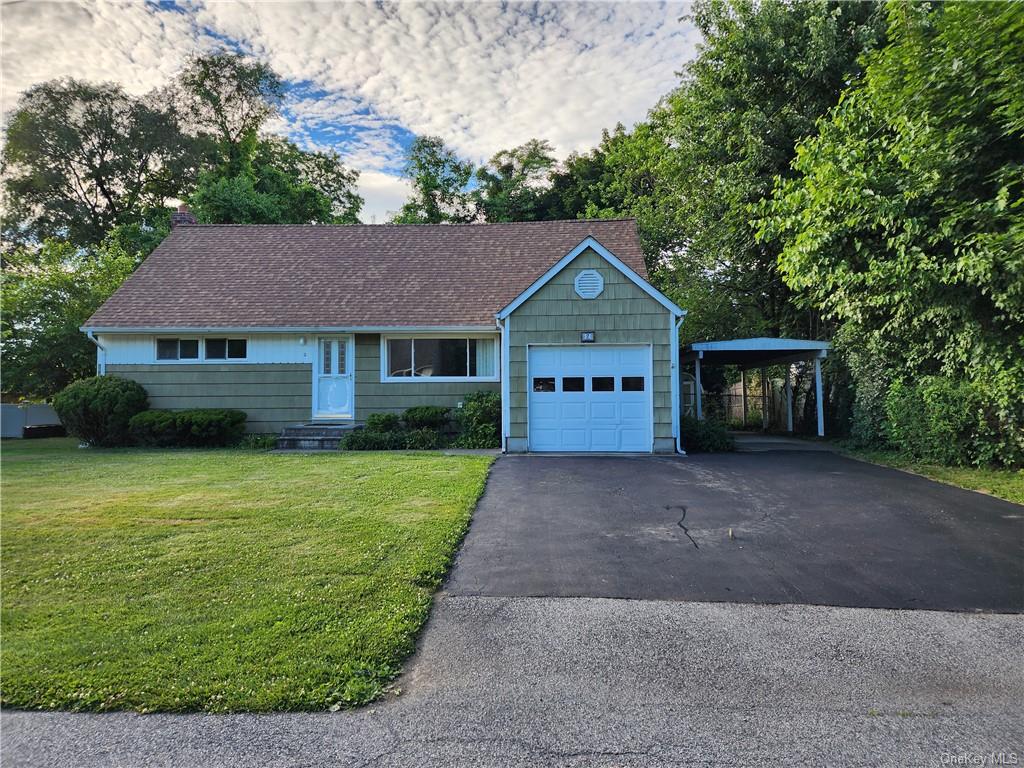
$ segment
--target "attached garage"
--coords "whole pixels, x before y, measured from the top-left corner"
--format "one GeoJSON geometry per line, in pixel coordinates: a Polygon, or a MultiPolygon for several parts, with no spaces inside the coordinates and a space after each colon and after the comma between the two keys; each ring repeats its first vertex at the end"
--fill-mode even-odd
{"type": "Polygon", "coordinates": [[[588,238],[497,315],[501,336],[503,448],[509,452],[674,452],[678,450],[678,330],[685,313],[593,238],[588,238]]]}
{"type": "Polygon", "coordinates": [[[528,351],[529,388],[528,399],[528,444],[531,451],[606,452],[648,452],[652,449],[653,413],[651,394],[651,346],[578,345],[574,346],[531,346],[528,351]]]}

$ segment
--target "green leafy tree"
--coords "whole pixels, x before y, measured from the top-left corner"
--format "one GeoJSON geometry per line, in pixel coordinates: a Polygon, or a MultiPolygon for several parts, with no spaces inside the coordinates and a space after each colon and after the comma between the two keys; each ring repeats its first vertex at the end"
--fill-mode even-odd
{"type": "Polygon", "coordinates": [[[264,224],[355,223],[362,200],[355,191],[356,172],[347,170],[334,155],[304,153],[287,140],[275,138],[261,140],[251,133],[240,144],[232,160],[202,174],[189,200],[200,222],[217,224],[264,224]]]}
{"type": "Polygon", "coordinates": [[[2,162],[5,193],[3,232],[6,243],[37,243],[48,237],[61,237],[80,245],[97,244],[113,226],[144,220],[146,210],[162,206],[166,198],[178,196],[194,177],[199,162],[195,144],[181,132],[174,112],[158,106],[153,98],[140,99],[127,95],[120,86],[65,79],[40,83],[24,93],[8,124],[2,162]]]}
{"type": "Polygon", "coordinates": [[[815,121],[837,103],[842,89],[861,72],[857,57],[876,44],[882,34],[883,20],[876,3],[814,1],[803,3],[709,0],[695,4],[692,19],[705,38],[699,55],[684,69],[682,84],[651,113],[648,135],[634,139],[652,146],[650,168],[656,194],[646,207],[641,203],[639,217],[653,219],[655,245],[670,256],[682,280],[693,274],[712,282],[734,310],[733,333],[822,335],[814,313],[799,312],[777,268],[780,246],[770,238],[759,239],[750,207],[771,194],[775,177],[789,174],[797,142],[815,132],[815,121]]]}
{"type": "Polygon", "coordinates": [[[546,218],[544,203],[547,190],[547,178],[555,163],[552,146],[545,140],[532,139],[522,145],[496,153],[485,165],[476,171],[478,186],[473,195],[478,209],[488,222],[518,221],[530,221],[546,218]]]}
{"type": "Polygon", "coordinates": [[[210,136],[220,149],[224,161],[235,161],[237,153],[244,153],[247,137],[257,133],[271,117],[277,115],[284,97],[284,81],[266,62],[236,53],[221,52],[192,57],[178,77],[174,91],[189,129],[198,134],[210,136]]]}
{"type": "Polygon", "coordinates": [[[87,250],[64,241],[46,240],[37,248],[20,248],[10,254],[3,272],[2,315],[0,319],[0,341],[3,357],[3,393],[5,398],[47,399],[75,380],[95,374],[96,348],[79,329],[88,318],[135,269],[144,254],[126,250],[116,237],[87,250]]]}
{"type": "Polygon", "coordinates": [[[1024,7],[999,3],[949,3],[934,5],[892,4],[888,13],[890,45],[866,57],[866,76],[851,89],[814,136],[801,143],[792,171],[781,178],[762,224],[762,239],[783,243],[780,264],[785,280],[806,302],[842,324],[848,345],[869,346],[888,361],[890,379],[935,374],[983,380],[1007,409],[1019,408],[1024,397],[1024,121],[1024,7]]]}
{"type": "Polygon", "coordinates": [[[413,141],[407,153],[403,173],[412,185],[412,195],[392,219],[394,223],[464,223],[472,220],[476,214],[468,186],[473,175],[473,165],[459,158],[455,151],[447,147],[440,137],[420,136],[413,141]]]}

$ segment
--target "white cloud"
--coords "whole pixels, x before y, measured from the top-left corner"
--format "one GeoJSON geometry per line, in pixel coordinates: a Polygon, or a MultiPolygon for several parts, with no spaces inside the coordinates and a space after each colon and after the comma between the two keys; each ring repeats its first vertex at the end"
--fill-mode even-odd
{"type": "Polygon", "coordinates": [[[387,197],[397,193],[399,182],[382,180],[400,165],[400,130],[438,135],[475,162],[533,137],[550,139],[560,156],[595,145],[602,129],[635,122],[678,81],[675,73],[694,54],[700,36],[690,23],[678,21],[689,9],[682,3],[592,3],[502,4],[238,2],[195,0],[175,11],[137,2],[81,2],[60,3],[27,2],[3,6],[2,107],[10,110],[21,91],[36,82],[63,75],[120,82],[137,94],[167,82],[188,54],[228,41],[266,59],[290,82],[300,84],[274,128],[304,145],[335,148],[350,165],[364,171],[364,188],[387,197]]]}
{"type": "Polygon", "coordinates": [[[366,201],[360,217],[364,223],[384,223],[389,219],[391,214],[398,210],[408,197],[410,189],[409,184],[405,179],[376,171],[362,171],[359,180],[359,191],[366,201]]]}

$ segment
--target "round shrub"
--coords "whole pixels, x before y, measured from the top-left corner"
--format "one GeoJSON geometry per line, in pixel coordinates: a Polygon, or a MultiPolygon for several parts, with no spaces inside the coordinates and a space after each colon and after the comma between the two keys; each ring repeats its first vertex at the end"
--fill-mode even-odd
{"type": "Polygon", "coordinates": [[[688,453],[731,451],[735,449],[735,441],[724,425],[717,421],[701,420],[690,417],[683,417],[681,421],[682,447],[688,453]]]}
{"type": "Polygon", "coordinates": [[[129,423],[133,416],[145,410],[148,404],[147,392],[136,381],[112,376],[98,376],[75,381],[54,397],[53,406],[68,433],[93,446],[104,447],[127,445],[130,441],[129,423]]]}
{"type": "Polygon", "coordinates": [[[449,409],[443,406],[416,406],[408,409],[403,413],[402,420],[408,429],[412,430],[419,429],[443,430],[449,423],[449,409]]]}
{"type": "Polygon", "coordinates": [[[400,418],[397,414],[389,413],[375,413],[367,416],[366,423],[366,429],[375,432],[395,432],[401,430],[401,423],[400,418]]]}

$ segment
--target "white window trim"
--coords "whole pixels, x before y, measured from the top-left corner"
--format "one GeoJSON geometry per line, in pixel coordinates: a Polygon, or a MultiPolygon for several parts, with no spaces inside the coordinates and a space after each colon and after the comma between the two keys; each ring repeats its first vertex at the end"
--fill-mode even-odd
{"type": "Polygon", "coordinates": [[[187,334],[162,333],[153,335],[152,342],[153,363],[159,365],[202,365],[225,364],[242,364],[250,362],[251,358],[249,354],[252,342],[251,338],[247,336],[218,334],[203,335],[187,334]],[[199,357],[183,359],[158,359],[157,354],[157,339],[172,339],[180,340],[197,340],[199,345],[199,357]],[[206,341],[208,339],[242,340],[246,341],[246,358],[206,358],[206,341]]]}
{"type": "Polygon", "coordinates": [[[501,358],[499,347],[499,335],[492,333],[482,333],[437,332],[433,333],[405,334],[380,334],[380,382],[385,383],[455,383],[500,382],[501,358]],[[395,339],[485,339],[493,341],[493,364],[494,376],[421,376],[393,377],[388,375],[388,362],[387,355],[388,341],[395,339]]]}

